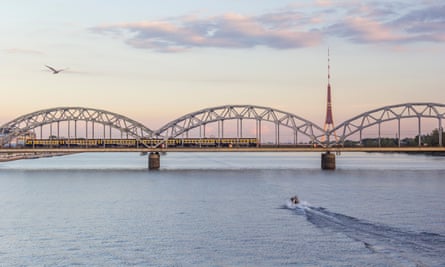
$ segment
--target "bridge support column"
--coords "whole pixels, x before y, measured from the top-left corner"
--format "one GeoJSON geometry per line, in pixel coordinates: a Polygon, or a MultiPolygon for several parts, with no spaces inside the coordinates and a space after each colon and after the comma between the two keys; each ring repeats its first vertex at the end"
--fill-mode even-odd
{"type": "Polygon", "coordinates": [[[321,156],[321,168],[324,170],[335,170],[336,166],[335,154],[330,153],[330,151],[325,152],[327,153],[322,153],[321,156]]]}
{"type": "Polygon", "coordinates": [[[151,152],[149,153],[148,162],[148,166],[149,170],[158,170],[160,167],[160,156],[159,152],[151,152]]]}

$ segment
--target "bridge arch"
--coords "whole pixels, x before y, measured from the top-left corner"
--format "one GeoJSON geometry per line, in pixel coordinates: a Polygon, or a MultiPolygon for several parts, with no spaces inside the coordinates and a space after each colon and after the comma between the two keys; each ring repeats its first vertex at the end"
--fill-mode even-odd
{"type": "MultiPolygon", "coordinates": [[[[76,129],[76,124],[78,121],[82,121],[86,122],[86,127],[88,127],[88,122],[91,122],[94,136],[94,124],[97,123],[103,125],[103,135],[105,138],[105,126],[109,126],[110,136],[111,138],[111,129],[117,130],[124,134],[136,139],[145,138],[151,138],[155,136],[154,132],[142,124],[125,116],[115,113],[99,109],[80,107],[59,107],[55,108],[41,110],[21,116],[1,126],[0,127],[0,135],[4,136],[1,140],[1,145],[8,143],[15,137],[23,135],[32,130],[47,125],[57,124],[57,136],[59,131],[58,127],[60,122],[68,122],[68,133],[70,130],[69,122],[74,122],[76,129]]],[[[88,128],[87,129],[86,135],[88,135],[88,128]]]]}
{"type": "Polygon", "coordinates": [[[221,106],[213,107],[203,109],[185,115],[166,124],[156,131],[156,135],[161,135],[167,138],[174,138],[199,127],[204,127],[204,137],[205,135],[205,126],[210,123],[218,123],[218,137],[224,137],[224,121],[233,120],[237,120],[237,133],[241,133],[242,138],[242,124],[243,120],[256,120],[256,136],[260,144],[262,139],[261,124],[264,121],[273,123],[275,126],[275,133],[278,138],[277,143],[279,143],[280,126],[284,126],[293,130],[295,135],[295,144],[298,138],[297,134],[300,133],[309,138],[311,142],[321,145],[320,137],[326,134],[323,129],[310,121],[293,114],[268,107],[257,106],[253,105],[225,105],[221,106]]]}
{"type": "MultiPolygon", "coordinates": [[[[343,122],[327,134],[332,135],[335,131],[339,136],[338,143],[344,145],[347,138],[355,134],[359,133],[361,143],[362,137],[362,131],[367,128],[378,125],[378,129],[379,141],[380,139],[380,127],[382,123],[396,120],[398,123],[398,129],[397,133],[399,137],[401,133],[400,126],[400,121],[403,119],[414,118],[418,118],[418,134],[420,140],[421,132],[421,118],[430,118],[437,119],[438,123],[439,137],[439,145],[442,146],[443,142],[442,138],[443,128],[442,124],[445,117],[445,104],[431,103],[405,103],[394,105],[386,106],[363,113],[343,122]]],[[[399,147],[400,145],[400,137],[399,140],[399,147]]],[[[419,139],[419,145],[421,143],[419,139]]]]}

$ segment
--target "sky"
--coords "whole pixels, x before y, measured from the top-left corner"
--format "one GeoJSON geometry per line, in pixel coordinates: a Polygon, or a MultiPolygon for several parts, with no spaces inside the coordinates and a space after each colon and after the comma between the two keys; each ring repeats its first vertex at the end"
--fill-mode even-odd
{"type": "Polygon", "coordinates": [[[405,1],[352,1],[218,0],[161,1],[141,0],[0,0],[0,89],[2,102],[0,108],[0,125],[19,116],[42,109],[65,106],[78,106],[108,110],[137,120],[154,129],[185,114],[205,108],[229,104],[246,104],[270,107],[289,112],[323,126],[326,107],[326,99],[328,47],[330,51],[331,77],[334,121],[338,123],[369,110],[388,105],[411,102],[426,102],[445,103],[444,77],[445,57],[445,4],[443,0],[405,1]],[[68,69],[54,76],[44,65],[68,69]]]}

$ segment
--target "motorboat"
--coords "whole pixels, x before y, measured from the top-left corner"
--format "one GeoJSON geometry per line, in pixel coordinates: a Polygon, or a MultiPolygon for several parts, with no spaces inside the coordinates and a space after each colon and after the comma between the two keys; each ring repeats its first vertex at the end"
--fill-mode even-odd
{"type": "Polygon", "coordinates": [[[296,195],[290,198],[291,203],[297,205],[295,204],[299,204],[300,201],[299,200],[297,196],[296,195]]]}

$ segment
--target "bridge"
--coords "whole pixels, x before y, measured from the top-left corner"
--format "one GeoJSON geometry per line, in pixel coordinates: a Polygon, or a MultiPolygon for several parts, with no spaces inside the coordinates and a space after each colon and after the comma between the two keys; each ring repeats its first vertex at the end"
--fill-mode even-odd
{"type": "Polygon", "coordinates": [[[433,103],[406,103],[386,106],[363,113],[344,121],[334,128],[325,130],[314,122],[291,113],[272,108],[252,105],[227,105],[203,109],[187,114],[167,123],[155,131],[141,123],[120,114],[98,109],[79,107],[61,107],[37,111],[19,117],[0,126],[0,153],[69,153],[92,152],[138,152],[149,153],[150,168],[157,169],[160,164],[160,152],[309,152],[322,152],[322,167],[326,169],[335,169],[335,152],[445,152],[443,144],[443,120],[445,116],[445,104],[433,103]],[[425,146],[422,139],[428,136],[432,129],[437,133],[436,145],[425,146]],[[367,139],[375,141],[373,146],[363,144],[367,139]],[[412,144],[407,144],[405,140],[411,140],[412,144]],[[392,139],[392,145],[385,142],[392,139]]]}

